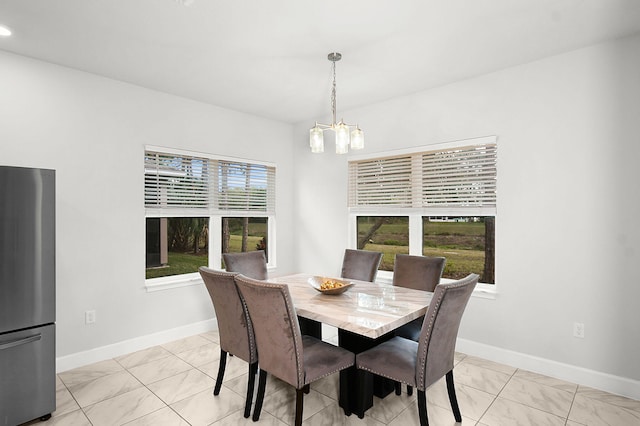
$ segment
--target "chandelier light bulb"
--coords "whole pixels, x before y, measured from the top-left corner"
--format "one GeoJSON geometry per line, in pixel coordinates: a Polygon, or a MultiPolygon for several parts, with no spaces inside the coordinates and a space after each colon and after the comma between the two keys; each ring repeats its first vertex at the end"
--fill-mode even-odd
{"type": "Polygon", "coordinates": [[[324,148],[323,133],[322,129],[316,125],[316,126],[310,129],[310,146],[312,153],[320,153],[324,152],[324,148]]]}
{"type": "Polygon", "coordinates": [[[356,124],[356,128],[351,132],[351,148],[352,150],[356,150],[363,149],[364,147],[364,133],[356,124]]]}
{"type": "Polygon", "coordinates": [[[337,126],[335,130],[336,136],[336,154],[343,154],[347,153],[350,141],[349,127],[341,121],[337,126]]]}

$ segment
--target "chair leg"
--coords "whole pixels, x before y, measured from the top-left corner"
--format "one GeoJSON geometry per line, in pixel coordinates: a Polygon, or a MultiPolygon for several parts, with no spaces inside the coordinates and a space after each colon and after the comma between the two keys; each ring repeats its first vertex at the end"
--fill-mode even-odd
{"type": "Polygon", "coordinates": [[[454,383],[453,376],[453,372],[451,369],[446,375],[446,380],[448,393],[450,402],[454,415],[456,422],[461,422],[462,420],[457,400],[454,383]]]}
{"type": "Polygon", "coordinates": [[[247,418],[250,416],[250,413],[253,396],[254,390],[255,378],[258,368],[258,363],[249,364],[248,381],[245,406],[244,417],[247,418]]]}
{"type": "Polygon", "coordinates": [[[412,396],[413,394],[413,387],[408,385],[407,386],[407,394],[408,396],[412,396]]]}
{"type": "Polygon", "coordinates": [[[426,404],[426,395],[425,391],[418,390],[417,401],[418,399],[418,407],[420,423],[421,426],[428,426],[428,420],[426,404]]]}
{"type": "Polygon", "coordinates": [[[401,395],[401,383],[396,381],[394,384],[395,390],[395,394],[397,395],[401,395]]]}
{"type": "Polygon", "coordinates": [[[254,422],[259,420],[259,418],[263,402],[266,384],[267,372],[261,369],[260,371],[258,387],[255,406],[253,415],[252,419],[254,422]]]}
{"type": "Polygon", "coordinates": [[[302,424],[303,406],[304,390],[308,385],[300,389],[296,389],[296,403],[295,422],[295,426],[301,426],[302,424]]]}
{"type": "Polygon", "coordinates": [[[213,394],[218,395],[220,391],[225,371],[226,366],[227,352],[222,350],[221,349],[219,363],[219,368],[215,385],[213,394]]]}

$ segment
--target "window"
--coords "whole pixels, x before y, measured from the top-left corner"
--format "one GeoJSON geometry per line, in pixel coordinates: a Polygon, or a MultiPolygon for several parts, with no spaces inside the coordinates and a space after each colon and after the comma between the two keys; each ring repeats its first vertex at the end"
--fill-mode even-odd
{"type": "Polygon", "coordinates": [[[480,275],[480,281],[489,284],[494,284],[494,266],[495,260],[493,254],[495,245],[493,240],[494,236],[494,226],[495,218],[491,216],[477,217],[461,216],[455,217],[439,216],[433,217],[425,216],[422,223],[423,233],[422,254],[426,256],[438,256],[447,258],[443,274],[443,278],[458,279],[463,278],[472,272],[480,275]]]}
{"type": "Polygon", "coordinates": [[[156,217],[146,219],[146,279],[199,272],[198,267],[208,265],[208,237],[209,219],[205,217],[174,218],[156,217]]]}
{"type": "Polygon", "coordinates": [[[410,151],[397,152],[374,158],[355,159],[349,162],[349,210],[355,232],[354,246],[384,252],[384,264],[381,270],[392,270],[395,253],[440,256],[448,258],[443,277],[457,279],[471,272],[479,273],[482,283],[494,283],[497,158],[496,137],[487,137],[425,147],[410,151]],[[406,223],[406,229],[400,228],[399,223],[406,223]]]}
{"type": "Polygon", "coordinates": [[[392,272],[396,253],[409,254],[409,218],[406,216],[357,216],[357,248],[360,249],[382,252],[383,256],[379,269],[392,272]]]}
{"type": "MultiPolygon", "coordinates": [[[[222,248],[222,253],[246,252],[251,251],[264,250],[268,261],[269,257],[267,248],[268,218],[256,217],[222,217],[222,230],[221,234],[222,248]]],[[[224,268],[224,262],[219,266],[224,268]]]]}
{"type": "Polygon", "coordinates": [[[228,251],[251,251],[259,248],[271,253],[269,265],[275,265],[273,250],[268,250],[269,242],[273,240],[275,225],[275,167],[270,164],[244,161],[201,154],[194,155],[162,148],[146,147],[145,156],[145,189],[144,193],[146,222],[146,279],[173,277],[187,280],[197,276],[198,266],[222,267],[221,253],[228,251]]]}

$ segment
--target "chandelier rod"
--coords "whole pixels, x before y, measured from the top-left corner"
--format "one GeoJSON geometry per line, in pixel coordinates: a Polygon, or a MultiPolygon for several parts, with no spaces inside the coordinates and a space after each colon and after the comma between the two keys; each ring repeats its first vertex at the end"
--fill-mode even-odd
{"type": "Polygon", "coordinates": [[[331,99],[332,121],[332,127],[335,127],[336,123],[336,111],[337,107],[336,96],[336,61],[341,60],[341,55],[338,53],[331,53],[328,57],[329,60],[332,61],[333,77],[332,90],[331,99]]]}

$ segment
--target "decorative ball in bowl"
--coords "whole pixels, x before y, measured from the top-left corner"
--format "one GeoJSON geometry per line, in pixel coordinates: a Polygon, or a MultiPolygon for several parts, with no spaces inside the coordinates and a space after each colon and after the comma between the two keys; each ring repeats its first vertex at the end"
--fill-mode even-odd
{"type": "Polygon", "coordinates": [[[339,279],[317,276],[308,279],[309,284],[315,289],[320,292],[324,294],[332,295],[336,295],[340,294],[344,292],[354,285],[354,282],[339,279]]]}

